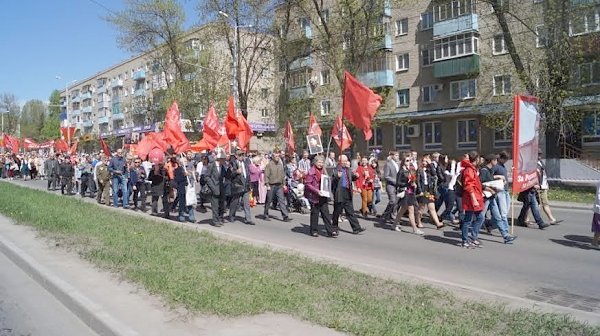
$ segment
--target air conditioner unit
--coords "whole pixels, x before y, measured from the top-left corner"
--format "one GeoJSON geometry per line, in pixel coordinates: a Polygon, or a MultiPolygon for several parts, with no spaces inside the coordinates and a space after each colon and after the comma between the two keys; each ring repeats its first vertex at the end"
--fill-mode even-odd
{"type": "Polygon", "coordinates": [[[411,125],[407,126],[407,137],[412,138],[421,136],[420,135],[420,128],[418,124],[416,125],[411,125]]]}
{"type": "Polygon", "coordinates": [[[434,90],[437,91],[442,91],[443,89],[443,84],[435,84],[434,86],[434,90]]]}

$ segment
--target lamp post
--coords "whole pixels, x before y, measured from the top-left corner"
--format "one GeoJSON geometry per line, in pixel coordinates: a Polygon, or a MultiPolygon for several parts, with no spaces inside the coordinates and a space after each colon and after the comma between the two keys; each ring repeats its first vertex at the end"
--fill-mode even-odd
{"type": "Polygon", "coordinates": [[[4,115],[5,113],[9,113],[9,111],[7,110],[0,110],[1,116],[1,131],[3,136],[4,134],[4,115]]]}
{"type": "MultiPolygon", "coordinates": [[[[241,26],[234,22],[234,38],[233,55],[232,60],[233,64],[232,68],[233,78],[232,82],[234,99],[235,104],[236,108],[236,115],[237,113],[237,109],[239,101],[238,82],[238,50],[239,28],[251,28],[253,25],[247,25],[241,26]]],[[[222,11],[218,11],[218,14],[222,16],[227,19],[231,18],[228,14],[222,11]]]]}
{"type": "MultiPolygon", "coordinates": [[[[70,140],[71,142],[70,135],[70,130],[69,109],[69,85],[74,83],[78,80],[74,80],[70,82],[66,82],[65,87],[66,107],[66,119],[67,137],[68,143],[70,146],[70,140]]],[[[54,77],[58,80],[62,80],[62,77],[58,75],[54,77]]]]}

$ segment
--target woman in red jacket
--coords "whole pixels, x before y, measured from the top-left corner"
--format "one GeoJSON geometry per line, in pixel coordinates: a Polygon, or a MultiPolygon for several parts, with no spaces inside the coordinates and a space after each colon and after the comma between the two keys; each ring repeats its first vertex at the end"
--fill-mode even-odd
{"type": "Polygon", "coordinates": [[[368,213],[369,207],[373,200],[374,183],[375,173],[374,169],[369,165],[367,158],[362,158],[360,165],[355,172],[358,176],[356,183],[357,188],[360,190],[362,201],[361,214],[366,218],[368,213]]]}
{"type": "Polygon", "coordinates": [[[462,228],[462,235],[461,233],[462,242],[461,246],[465,248],[479,247],[481,243],[477,240],[469,237],[469,232],[473,227],[480,226],[483,222],[485,218],[485,214],[483,210],[484,205],[482,187],[477,166],[479,156],[477,152],[473,151],[468,154],[468,158],[461,161],[461,167],[463,167],[462,176],[463,191],[462,198],[462,205],[465,213],[462,228]]]}

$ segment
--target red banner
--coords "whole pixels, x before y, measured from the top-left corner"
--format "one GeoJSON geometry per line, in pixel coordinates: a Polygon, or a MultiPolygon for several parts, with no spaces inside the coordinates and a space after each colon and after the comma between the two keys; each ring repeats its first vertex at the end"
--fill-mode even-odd
{"type": "Polygon", "coordinates": [[[49,140],[51,141],[42,142],[44,143],[39,144],[39,149],[49,149],[53,147],[55,142],[54,140],[49,140]]]}
{"type": "Polygon", "coordinates": [[[13,153],[18,153],[19,149],[19,139],[15,137],[13,137],[7,134],[4,134],[3,139],[3,144],[5,148],[9,149],[13,153]]]}
{"type": "Polygon", "coordinates": [[[512,185],[513,193],[517,193],[529,189],[538,184],[538,176],[537,172],[539,132],[540,117],[538,112],[539,98],[528,96],[515,96],[514,101],[513,138],[513,155],[512,185]]]}
{"type": "Polygon", "coordinates": [[[65,140],[72,139],[74,135],[76,128],[74,127],[61,127],[60,130],[62,135],[65,140]]]}
{"type": "Polygon", "coordinates": [[[39,149],[40,147],[40,145],[33,140],[29,138],[24,138],[23,141],[23,145],[24,149],[28,150],[32,150],[39,149]]]}

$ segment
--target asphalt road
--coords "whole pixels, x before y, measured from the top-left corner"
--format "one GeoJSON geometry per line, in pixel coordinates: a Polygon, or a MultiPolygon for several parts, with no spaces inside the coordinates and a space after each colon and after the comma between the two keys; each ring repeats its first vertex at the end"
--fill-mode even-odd
{"type": "MultiPolygon", "coordinates": [[[[439,231],[429,224],[425,224],[425,237],[406,232],[396,232],[374,226],[377,221],[361,219],[361,224],[368,230],[358,236],[342,231],[337,239],[323,237],[313,238],[308,235],[309,215],[291,214],[293,221],[286,223],[279,220],[281,213],[271,210],[270,214],[275,217],[268,223],[256,217],[256,226],[245,225],[239,221],[216,228],[209,225],[210,212],[205,214],[196,212],[197,224],[212,231],[220,231],[239,238],[277,247],[290,248],[318,258],[322,257],[363,270],[394,278],[411,278],[424,282],[430,281],[473,291],[516,298],[525,298],[586,312],[600,317],[600,292],[598,288],[600,251],[589,248],[591,240],[591,211],[555,208],[554,215],[565,222],[545,229],[515,227],[515,234],[519,236],[514,245],[504,245],[497,231],[490,235],[483,233],[480,237],[484,247],[477,249],[464,249],[457,246],[460,241],[460,233],[450,226],[439,231]]],[[[45,189],[45,181],[19,181],[18,183],[45,189]]],[[[262,214],[263,206],[259,205],[253,209],[253,214],[262,214]]],[[[340,223],[341,230],[351,231],[348,222],[340,223]]],[[[385,201],[378,206],[381,212],[385,206],[385,201]]]]}
{"type": "Polygon", "coordinates": [[[54,297],[0,252],[0,336],[20,336],[24,335],[33,336],[55,336],[73,335],[84,336],[96,334],[66,308],[54,297]]]}

